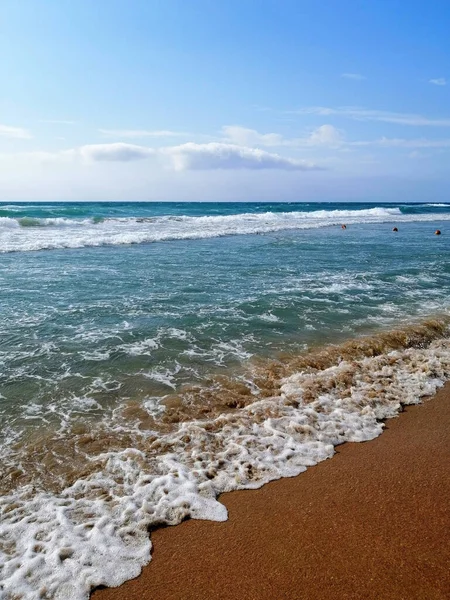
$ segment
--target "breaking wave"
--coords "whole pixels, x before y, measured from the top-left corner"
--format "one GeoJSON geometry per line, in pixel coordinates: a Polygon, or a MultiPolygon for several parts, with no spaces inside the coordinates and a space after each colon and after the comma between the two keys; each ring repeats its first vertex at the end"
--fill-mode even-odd
{"type": "MultiPolygon", "coordinates": [[[[175,240],[202,239],[225,236],[266,233],[284,230],[309,229],[327,227],[343,223],[347,224],[425,221],[433,221],[437,218],[435,214],[403,214],[399,208],[376,208],[356,210],[320,210],[309,212],[272,212],[214,216],[175,216],[137,217],[97,217],[80,219],[61,217],[46,218],[26,217],[17,218],[7,217],[0,217],[0,253],[37,250],[135,244],[175,240]]],[[[450,220],[450,214],[439,215],[439,220],[450,220]]]]}

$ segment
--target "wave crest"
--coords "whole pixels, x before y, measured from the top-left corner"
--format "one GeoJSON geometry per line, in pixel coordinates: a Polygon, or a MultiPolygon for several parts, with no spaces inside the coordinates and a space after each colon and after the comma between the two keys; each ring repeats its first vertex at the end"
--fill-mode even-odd
{"type": "MultiPolygon", "coordinates": [[[[422,221],[434,221],[437,216],[430,214],[402,214],[399,208],[374,207],[369,209],[351,210],[320,210],[308,212],[271,212],[216,216],[196,216],[122,217],[98,217],[75,219],[63,217],[47,218],[23,217],[18,219],[7,217],[0,217],[0,229],[1,233],[0,252],[29,251],[48,249],[55,249],[134,244],[175,240],[202,239],[234,235],[243,235],[265,233],[287,230],[313,229],[333,226],[344,222],[348,224],[422,221]]],[[[439,216],[440,220],[450,220],[450,214],[439,216]]]]}

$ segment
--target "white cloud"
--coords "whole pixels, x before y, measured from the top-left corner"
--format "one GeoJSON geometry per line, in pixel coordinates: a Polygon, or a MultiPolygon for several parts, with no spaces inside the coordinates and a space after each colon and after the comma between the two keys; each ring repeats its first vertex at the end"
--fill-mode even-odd
{"type": "Polygon", "coordinates": [[[281,135],[276,133],[262,134],[255,130],[236,126],[226,126],[221,129],[226,135],[225,140],[236,145],[283,146],[302,148],[315,147],[337,148],[364,147],[373,146],[399,148],[445,148],[450,147],[450,139],[435,140],[424,138],[414,139],[392,138],[383,137],[375,140],[346,141],[341,130],[329,124],[324,124],[311,131],[309,135],[301,138],[285,138],[281,135]]]}
{"type": "Polygon", "coordinates": [[[441,77],[442,78],[431,79],[430,78],[429,83],[439,86],[443,86],[447,85],[447,82],[445,78],[441,77]]]}
{"type": "Polygon", "coordinates": [[[306,161],[288,158],[261,150],[232,144],[220,143],[209,143],[205,144],[187,143],[179,146],[164,148],[163,152],[172,158],[174,168],[179,171],[192,170],[237,169],[277,169],[293,171],[301,171],[319,169],[317,165],[306,161]]]}
{"type": "Polygon", "coordinates": [[[0,136],[3,137],[18,139],[31,139],[32,137],[31,133],[27,130],[22,128],[15,127],[3,125],[0,124],[0,136]]]}
{"type": "Polygon", "coordinates": [[[282,135],[274,133],[262,134],[256,130],[234,125],[222,126],[222,132],[226,141],[234,144],[246,146],[256,145],[269,147],[286,145],[286,141],[282,135]]]}
{"type": "Polygon", "coordinates": [[[320,166],[308,161],[289,158],[257,149],[225,143],[208,143],[202,144],[192,143],[156,148],[123,143],[87,145],[54,153],[40,151],[17,155],[41,162],[52,162],[67,163],[79,161],[89,164],[103,162],[134,162],[154,157],[169,161],[169,166],[178,171],[249,169],[249,170],[278,169],[292,171],[321,170],[320,166]]]}
{"type": "Polygon", "coordinates": [[[342,133],[338,129],[333,126],[328,124],[325,124],[312,131],[310,135],[307,139],[308,145],[321,146],[319,145],[334,147],[341,145],[343,142],[343,138],[342,133]]]}
{"type": "Polygon", "coordinates": [[[370,142],[356,142],[355,145],[377,145],[387,147],[412,148],[450,148],[450,139],[435,140],[425,139],[426,138],[407,140],[409,139],[393,138],[384,138],[370,142]]]}
{"type": "Polygon", "coordinates": [[[296,110],[288,111],[288,113],[301,114],[312,114],[322,116],[340,116],[362,121],[376,121],[415,126],[431,126],[450,127],[450,118],[441,119],[431,118],[420,115],[405,113],[400,113],[378,110],[372,110],[355,107],[340,107],[336,108],[322,107],[307,107],[296,110]]]}
{"type": "Polygon", "coordinates": [[[154,138],[163,137],[177,137],[190,135],[184,132],[180,132],[165,130],[136,130],[128,129],[124,130],[108,129],[100,129],[98,130],[102,135],[114,137],[131,138],[137,138],[150,137],[154,138]]]}
{"type": "Polygon", "coordinates": [[[311,131],[308,136],[296,138],[285,138],[281,135],[274,133],[262,134],[255,130],[236,126],[226,126],[221,129],[226,135],[225,140],[236,145],[277,146],[284,146],[302,148],[308,147],[345,148],[363,146],[395,147],[402,148],[445,148],[450,147],[450,139],[433,140],[425,138],[415,139],[390,138],[384,137],[374,140],[346,141],[341,130],[329,124],[324,124],[311,131]]]}
{"type": "Polygon", "coordinates": [[[154,154],[156,150],[146,147],[137,145],[122,143],[105,144],[87,145],[81,147],[75,151],[66,151],[78,153],[84,160],[91,162],[110,161],[126,162],[145,159],[154,154]]]}
{"type": "Polygon", "coordinates": [[[292,138],[285,138],[281,134],[273,133],[261,134],[256,130],[250,129],[235,125],[222,127],[225,142],[237,145],[248,146],[279,147],[283,146],[294,147],[317,146],[328,146],[335,147],[342,144],[343,140],[341,132],[332,125],[325,124],[315,129],[306,137],[292,138]]]}
{"type": "Polygon", "coordinates": [[[352,80],[359,81],[367,79],[366,77],[360,74],[354,73],[344,73],[340,76],[343,78],[352,80]]]}

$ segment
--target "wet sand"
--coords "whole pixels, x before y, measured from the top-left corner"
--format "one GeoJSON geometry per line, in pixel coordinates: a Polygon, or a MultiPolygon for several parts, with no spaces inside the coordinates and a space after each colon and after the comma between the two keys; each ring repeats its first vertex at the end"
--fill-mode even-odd
{"type": "Polygon", "coordinates": [[[153,549],[152,560],[139,577],[118,588],[99,590],[93,594],[93,600],[301,600],[336,599],[441,600],[450,598],[450,383],[433,398],[419,406],[409,407],[397,418],[387,421],[385,432],[374,441],[341,445],[332,459],[321,463],[297,477],[273,482],[256,491],[242,491],[225,494],[220,499],[229,509],[229,519],[225,524],[190,520],[176,527],[157,530],[152,535],[153,549]]]}

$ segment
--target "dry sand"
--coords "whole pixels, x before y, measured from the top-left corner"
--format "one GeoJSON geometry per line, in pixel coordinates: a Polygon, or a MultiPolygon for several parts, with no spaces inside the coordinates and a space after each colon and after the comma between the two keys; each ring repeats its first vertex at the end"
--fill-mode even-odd
{"type": "Polygon", "coordinates": [[[297,477],[273,482],[256,491],[241,491],[222,495],[221,500],[229,509],[229,520],[224,523],[188,521],[176,527],[157,530],[152,534],[153,548],[152,561],[138,578],[118,588],[99,590],[93,594],[93,600],[299,600],[336,599],[441,600],[450,598],[450,389],[450,383],[434,397],[422,405],[408,408],[398,418],[387,421],[386,431],[374,441],[340,445],[335,456],[297,477]]]}

